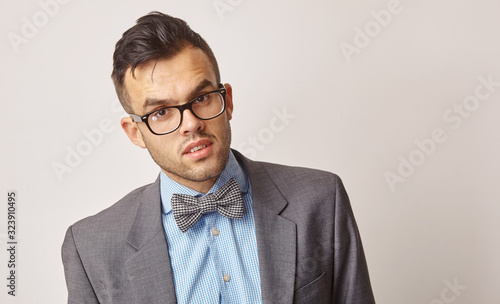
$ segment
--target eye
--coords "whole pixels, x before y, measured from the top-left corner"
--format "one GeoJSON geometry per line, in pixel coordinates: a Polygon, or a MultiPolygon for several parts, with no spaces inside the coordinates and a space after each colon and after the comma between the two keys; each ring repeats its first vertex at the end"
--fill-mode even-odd
{"type": "Polygon", "coordinates": [[[210,95],[212,94],[207,94],[199,96],[194,99],[194,103],[201,104],[206,102],[210,99],[210,95]]]}
{"type": "Polygon", "coordinates": [[[160,120],[164,120],[168,118],[171,114],[172,110],[165,108],[166,109],[161,109],[155,112],[151,115],[151,119],[154,121],[160,120]]]}

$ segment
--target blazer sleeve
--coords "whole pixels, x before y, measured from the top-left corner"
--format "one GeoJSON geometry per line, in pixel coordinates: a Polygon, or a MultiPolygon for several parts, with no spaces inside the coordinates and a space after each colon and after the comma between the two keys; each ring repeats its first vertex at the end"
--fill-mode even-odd
{"type": "Polygon", "coordinates": [[[62,247],[62,257],[68,293],[68,304],[90,304],[99,303],[81,260],[75,242],[72,231],[72,227],[69,227],[66,234],[62,247]]]}
{"type": "Polygon", "coordinates": [[[375,302],[370,282],[368,270],[359,232],[356,224],[347,193],[340,179],[338,177],[336,183],[335,206],[334,225],[335,229],[334,234],[334,246],[333,283],[331,303],[334,304],[346,303],[353,304],[371,304],[375,302]]]}

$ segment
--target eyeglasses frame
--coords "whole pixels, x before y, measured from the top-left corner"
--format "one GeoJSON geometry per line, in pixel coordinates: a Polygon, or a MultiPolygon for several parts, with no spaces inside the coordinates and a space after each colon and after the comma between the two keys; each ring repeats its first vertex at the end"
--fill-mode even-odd
{"type": "Polygon", "coordinates": [[[215,118],[219,116],[226,111],[226,96],[227,92],[223,84],[219,84],[219,89],[204,93],[194,98],[188,102],[184,104],[176,106],[170,106],[157,109],[150,112],[141,116],[139,115],[128,113],[132,118],[134,122],[144,122],[152,133],[156,135],[166,135],[175,132],[179,128],[182,123],[184,110],[189,109],[192,114],[197,118],[201,120],[210,120],[215,118]],[[149,124],[148,119],[150,115],[158,111],[166,109],[171,109],[176,107],[180,112],[180,118],[179,123],[176,128],[171,131],[164,133],[157,133],[153,131],[149,124]],[[223,101],[223,106],[222,111],[218,114],[210,118],[201,118],[193,111],[192,107],[192,103],[196,101],[196,99],[200,97],[212,93],[218,93],[222,95],[223,101]]]}

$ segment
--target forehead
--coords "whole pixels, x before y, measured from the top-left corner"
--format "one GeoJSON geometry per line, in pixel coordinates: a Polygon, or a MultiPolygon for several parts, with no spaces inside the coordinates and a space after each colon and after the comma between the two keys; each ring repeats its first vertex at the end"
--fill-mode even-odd
{"type": "Polygon", "coordinates": [[[167,59],[153,60],[147,62],[141,65],[135,70],[133,76],[130,67],[127,71],[124,81],[124,85],[129,97],[132,108],[136,111],[141,108],[146,99],[158,99],[181,100],[187,97],[200,83],[208,81],[216,86],[216,78],[214,69],[207,55],[201,49],[192,47],[187,47],[177,54],[167,59]]]}

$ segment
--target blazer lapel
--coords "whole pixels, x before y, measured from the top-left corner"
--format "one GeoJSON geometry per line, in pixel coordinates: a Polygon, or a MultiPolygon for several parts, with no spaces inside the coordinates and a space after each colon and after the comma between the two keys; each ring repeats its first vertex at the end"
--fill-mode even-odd
{"type": "MultiPolygon", "coordinates": [[[[245,158],[239,152],[232,150],[237,159],[244,164],[249,176],[251,184],[255,223],[263,303],[293,303],[296,267],[296,224],[279,215],[288,203],[267,173],[262,165],[245,158]]],[[[176,300],[173,276],[161,219],[161,203],[159,179],[137,197],[141,200],[135,221],[131,228],[126,241],[138,251],[127,260],[125,265],[135,297],[136,303],[146,303],[151,304],[162,303],[175,304],[176,300]]]]}
{"type": "Polygon", "coordinates": [[[288,204],[286,200],[271,179],[261,164],[249,160],[236,151],[232,150],[236,157],[243,162],[249,176],[252,190],[252,199],[253,203],[261,282],[261,287],[263,303],[293,303],[296,267],[296,224],[279,215],[288,204]]]}
{"type": "Polygon", "coordinates": [[[136,302],[152,304],[161,303],[176,304],[176,299],[172,271],[165,236],[163,230],[161,215],[161,205],[159,177],[154,184],[144,190],[138,197],[140,201],[135,220],[126,239],[127,243],[138,251],[127,260],[125,265],[136,302]]]}

